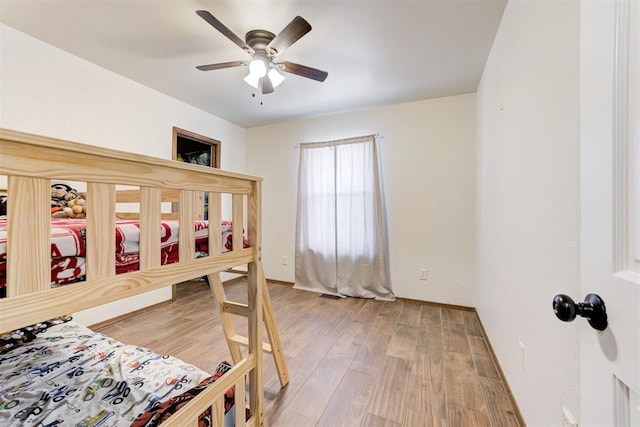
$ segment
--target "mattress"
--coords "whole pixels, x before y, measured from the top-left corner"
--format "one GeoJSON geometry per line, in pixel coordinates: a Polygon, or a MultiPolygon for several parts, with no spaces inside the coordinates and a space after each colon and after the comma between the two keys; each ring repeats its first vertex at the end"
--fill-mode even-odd
{"type": "MultiPolygon", "coordinates": [[[[163,419],[232,367],[226,362],[220,363],[214,376],[174,357],[154,353],[146,348],[124,344],[73,322],[66,318],[31,326],[0,337],[0,422],[2,426],[24,425],[51,426],[141,426],[156,425],[158,419],[163,419]]],[[[233,388],[225,395],[225,408],[229,417],[233,402],[233,388]]]]}
{"type": "MultiPolygon", "coordinates": [[[[86,242],[86,223],[84,219],[51,219],[51,282],[53,287],[76,282],[84,279],[86,272],[85,258],[87,253],[86,242]]],[[[139,270],[139,247],[140,225],[138,220],[117,220],[115,229],[116,245],[114,260],[117,274],[139,270]]],[[[161,264],[169,264],[178,261],[178,220],[162,220],[161,225],[161,264]]],[[[0,217],[0,297],[4,297],[6,293],[5,287],[6,283],[7,221],[6,217],[0,217]]],[[[194,223],[196,256],[206,255],[208,250],[208,221],[199,220],[194,223]]],[[[222,221],[222,233],[221,238],[223,251],[232,250],[232,223],[228,221],[222,221]]],[[[249,246],[245,239],[244,247],[249,246]]]]}

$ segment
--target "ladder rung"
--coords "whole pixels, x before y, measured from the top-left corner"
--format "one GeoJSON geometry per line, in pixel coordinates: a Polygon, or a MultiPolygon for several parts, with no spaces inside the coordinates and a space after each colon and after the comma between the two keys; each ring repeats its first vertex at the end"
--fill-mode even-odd
{"type": "Polygon", "coordinates": [[[225,313],[228,313],[248,317],[249,314],[248,305],[240,303],[229,301],[223,301],[222,308],[225,313]]]}
{"type": "MultiPolygon", "coordinates": [[[[251,314],[248,305],[227,300],[219,273],[213,273],[206,275],[212,292],[216,300],[222,324],[232,358],[236,362],[242,359],[241,345],[248,348],[248,338],[236,334],[230,314],[240,315],[249,318],[251,314]]],[[[261,264],[256,262],[256,269],[253,273],[254,278],[259,281],[258,285],[262,287],[263,298],[262,303],[262,320],[268,336],[268,342],[262,342],[262,351],[272,354],[282,387],[286,386],[289,381],[286,363],[277,329],[275,323],[268,290],[261,264]]],[[[248,423],[248,427],[256,427],[255,425],[251,426],[248,423]]]]}
{"type": "MultiPolygon", "coordinates": [[[[239,335],[235,335],[231,337],[228,340],[243,346],[248,347],[248,338],[244,336],[239,335]]],[[[270,344],[268,343],[264,343],[263,341],[263,351],[267,353],[272,354],[272,349],[270,344]]]]}

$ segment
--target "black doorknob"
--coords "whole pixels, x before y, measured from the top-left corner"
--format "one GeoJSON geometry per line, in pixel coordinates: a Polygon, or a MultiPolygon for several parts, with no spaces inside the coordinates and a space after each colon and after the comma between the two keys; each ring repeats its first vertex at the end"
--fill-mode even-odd
{"type": "Polygon", "coordinates": [[[574,320],[577,315],[587,318],[589,323],[593,328],[601,331],[606,329],[608,325],[605,303],[597,294],[588,294],[583,302],[576,304],[572,298],[564,294],[557,294],[553,300],[553,309],[555,314],[560,320],[568,322],[574,320]]]}

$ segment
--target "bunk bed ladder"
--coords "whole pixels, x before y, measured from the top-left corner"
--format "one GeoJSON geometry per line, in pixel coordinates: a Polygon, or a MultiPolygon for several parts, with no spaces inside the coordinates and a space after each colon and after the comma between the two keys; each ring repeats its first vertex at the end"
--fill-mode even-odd
{"type": "MultiPolygon", "coordinates": [[[[241,346],[248,346],[248,338],[237,334],[230,316],[232,314],[246,317],[248,313],[247,305],[227,300],[223,284],[218,273],[213,273],[206,276],[211,290],[218,304],[222,325],[230,352],[234,363],[242,359],[241,346]]],[[[266,282],[264,279],[262,283],[263,307],[263,318],[269,342],[263,344],[263,352],[272,354],[280,382],[281,387],[285,387],[289,381],[288,371],[278,332],[276,326],[271,302],[266,282]]]]}

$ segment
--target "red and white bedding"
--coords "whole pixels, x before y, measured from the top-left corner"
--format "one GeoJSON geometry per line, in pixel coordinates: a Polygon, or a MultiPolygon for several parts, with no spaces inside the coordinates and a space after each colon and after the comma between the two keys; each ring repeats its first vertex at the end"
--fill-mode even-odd
{"type": "MultiPolygon", "coordinates": [[[[86,272],[85,265],[86,252],[85,219],[61,219],[51,218],[51,256],[52,286],[58,286],[75,282],[82,279],[86,272]]],[[[115,265],[117,274],[139,270],[139,236],[140,232],[138,220],[116,220],[116,242],[115,265]]],[[[178,220],[164,220],[161,224],[161,264],[167,264],[178,261],[178,220]]],[[[5,296],[6,272],[6,257],[7,221],[6,217],[0,217],[0,297],[5,296]]],[[[208,248],[208,222],[200,220],[195,222],[196,256],[206,255],[208,248]]],[[[222,221],[222,245],[223,251],[231,250],[232,234],[232,225],[230,221],[222,221]]],[[[247,241],[243,246],[247,247],[247,241]]]]}
{"type": "MultiPolygon", "coordinates": [[[[232,367],[223,361],[212,375],[171,356],[158,355],[145,348],[124,344],[72,322],[69,318],[35,325],[0,336],[0,426],[130,426],[143,427],[157,425],[158,421],[165,419],[232,367]],[[12,336],[23,339],[13,339],[17,344],[8,345],[12,336]]],[[[233,425],[233,389],[229,389],[225,397],[225,425],[233,425]]],[[[204,413],[200,421],[210,426],[210,413],[204,413]]]]}

